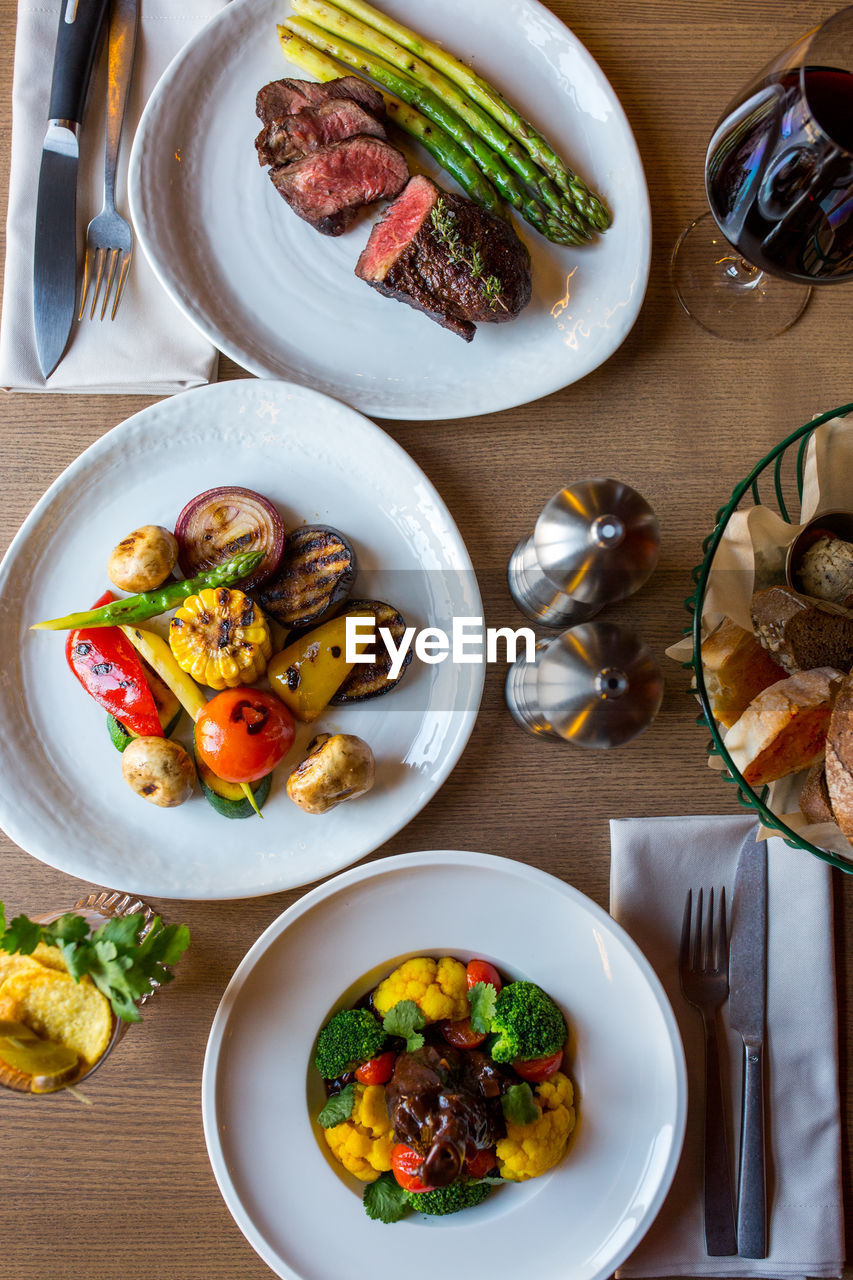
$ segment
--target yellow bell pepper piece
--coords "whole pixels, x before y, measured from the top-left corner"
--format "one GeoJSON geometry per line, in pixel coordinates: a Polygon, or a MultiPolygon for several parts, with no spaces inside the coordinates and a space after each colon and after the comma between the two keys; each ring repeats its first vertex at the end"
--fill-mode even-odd
{"type": "MultiPolygon", "coordinates": [[[[273,692],[281,699],[296,718],[303,722],[311,722],[320,716],[337,690],[352,670],[354,663],[346,661],[346,624],[348,615],[344,614],[325,623],[294,642],[272,658],[266,671],[273,692]]],[[[363,653],[371,641],[358,643],[358,651],[363,653]]],[[[364,621],[371,624],[376,620],[370,615],[364,615],[364,621]]]]}

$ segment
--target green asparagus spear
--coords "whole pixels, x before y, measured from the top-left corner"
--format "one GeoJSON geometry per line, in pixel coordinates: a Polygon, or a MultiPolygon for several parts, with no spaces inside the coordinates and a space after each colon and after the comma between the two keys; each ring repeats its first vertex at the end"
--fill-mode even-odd
{"type": "Polygon", "coordinates": [[[316,47],[366,75],[390,90],[444,129],[473,159],[502,196],[532,225],[549,239],[558,243],[581,243],[581,236],[566,224],[559,221],[522,186],[496,153],[435,95],[380,59],[324,31],[305,19],[294,18],[285,20],[283,26],[316,47]]]}
{"type": "Polygon", "coordinates": [[[491,146],[528,185],[537,197],[560,219],[562,215],[562,196],[551,181],[505,129],[446,77],[398,43],[324,0],[291,0],[294,11],[332,34],[351,41],[370,53],[375,54],[431,91],[468,124],[475,133],[491,146]]]}
{"type": "Polygon", "coordinates": [[[557,154],[549,142],[485,79],[438,45],[421,37],[415,32],[375,8],[364,0],[335,0],[339,7],[414,53],[455,82],[519,141],[532,158],[553,180],[561,191],[574,203],[581,214],[596,228],[603,230],[610,225],[611,217],[605,205],[557,154]]]}
{"type": "MultiPolygon", "coordinates": [[[[493,187],[467,153],[443,129],[397,98],[384,94],[388,114],[401,129],[419,141],[474,200],[499,217],[505,216],[504,207],[493,187]]],[[[336,62],[280,25],[278,31],[284,53],[288,60],[322,81],[338,78],[343,68],[336,62]]]]}
{"type": "Polygon", "coordinates": [[[182,601],[206,588],[230,586],[248,577],[264,557],[263,550],[240,554],[193,578],[180,581],[169,581],[155,590],[117,600],[99,608],[33,624],[30,629],[65,630],[123,625],[134,625],[177,607],[182,601]]]}

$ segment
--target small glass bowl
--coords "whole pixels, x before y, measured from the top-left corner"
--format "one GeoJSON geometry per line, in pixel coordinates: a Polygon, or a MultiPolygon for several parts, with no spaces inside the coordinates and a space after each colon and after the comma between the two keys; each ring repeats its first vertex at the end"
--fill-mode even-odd
{"type": "MultiPolygon", "coordinates": [[[[109,920],[140,912],[144,914],[146,927],[154,915],[152,908],[130,895],[107,891],[91,894],[75,903],[72,907],[37,915],[32,918],[39,924],[51,924],[65,914],[80,914],[94,930],[109,920]]],[[[90,1078],[102,1065],[124,1036],[130,1024],[112,1014],[112,1032],[107,1046],[96,1062],[55,1089],[42,1092],[35,1092],[23,1083],[0,1081],[0,1087],[35,1097],[48,1097],[70,1087],[76,1087],[90,1078]]],[[[151,997],[149,992],[139,1000],[137,1004],[142,1004],[151,997]]]]}

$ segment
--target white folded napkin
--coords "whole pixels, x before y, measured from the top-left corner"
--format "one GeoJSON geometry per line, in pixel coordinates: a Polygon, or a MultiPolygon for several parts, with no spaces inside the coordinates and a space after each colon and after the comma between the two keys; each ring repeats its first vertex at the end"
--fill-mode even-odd
{"type": "MultiPolygon", "coordinates": [[[[116,319],[74,321],[70,343],[60,364],[45,384],[38,364],[32,310],[33,247],[38,174],[47,119],[54,50],[59,22],[60,0],[21,0],[18,7],[14,73],[11,163],[3,308],[0,324],[0,386],[8,390],[166,394],[208,382],[215,377],[217,352],[167,296],[136,243],[129,275],[116,319]]],[[[134,73],[122,138],[117,179],[117,208],[128,217],[126,177],[130,148],[142,110],[163,71],[182,46],[222,7],[225,0],[141,0],[134,73]]],[[[106,39],[82,124],[77,210],[80,265],[88,222],[101,208],[103,192],[103,149],[106,88],[106,39]]]]}
{"type": "MultiPolygon", "coordinates": [[[[709,1258],[705,1251],[702,1204],[702,1152],[704,1049],[701,1015],[683,1000],[678,981],[678,952],[687,890],[725,885],[731,903],[738,851],[757,820],[752,816],[612,820],[611,825],[611,911],[648,957],[668,993],[681,1031],[687,1061],[689,1096],[687,1129],[681,1161],[665,1205],[644,1240],[620,1270],[618,1276],[834,1277],[840,1275],[844,1258],[831,869],[806,852],[790,848],[778,837],[768,841],[768,923],[767,1030],[765,1046],[769,1248],[768,1259],[709,1258]]],[[[731,1147],[735,1187],[739,1138],[742,1040],[729,1030],[729,1078],[733,1135],[731,1147]]]]}

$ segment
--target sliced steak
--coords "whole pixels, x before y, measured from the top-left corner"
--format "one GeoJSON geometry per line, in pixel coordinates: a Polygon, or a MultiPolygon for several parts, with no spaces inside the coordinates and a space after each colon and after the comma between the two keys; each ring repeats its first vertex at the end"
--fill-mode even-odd
{"type": "Polygon", "coordinates": [[[387,142],[377,138],[357,135],[313,152],[290,164],[278,166],[269,172],[275,187],[297,214],[325,235],[339,235],[350,226],[361,208],[380,199],[394,197],[403,189],[409,177],[407,162],[402,154],[387,142]]]}
{"type": "Polygon", "coordinates": [[[381,123],[357,103],[348,99],[333,99],[313,108],[306,108],[282,119],[269,122],[260,132],[255,142],[260,165],[284,164],[337,141],[360,134],[384,139],[386,135],[381,123]]]}
{"type": "Polygon", "coordinates": [[[333,99],[350,99],[378,118],[385,118],[385,103],[380,93],[364,81],[355,76],[345,76],[322,83],[293,79],[284,79],[271,82],[259,91],[256,98],[256,113],[263,123],[267,124],[309,108],[317,107],[333,99]]]}
{"type": "Polygon", "coordinates": [[[415,176],[375,226],[356,267],[356,274],[383,294],[407,303],[470,342],[475,334],[475,321],[503,322],[514,318],[531,299],[530,255],[509,224],[464,197],[447,193],[423,176],[415,176]]]}

